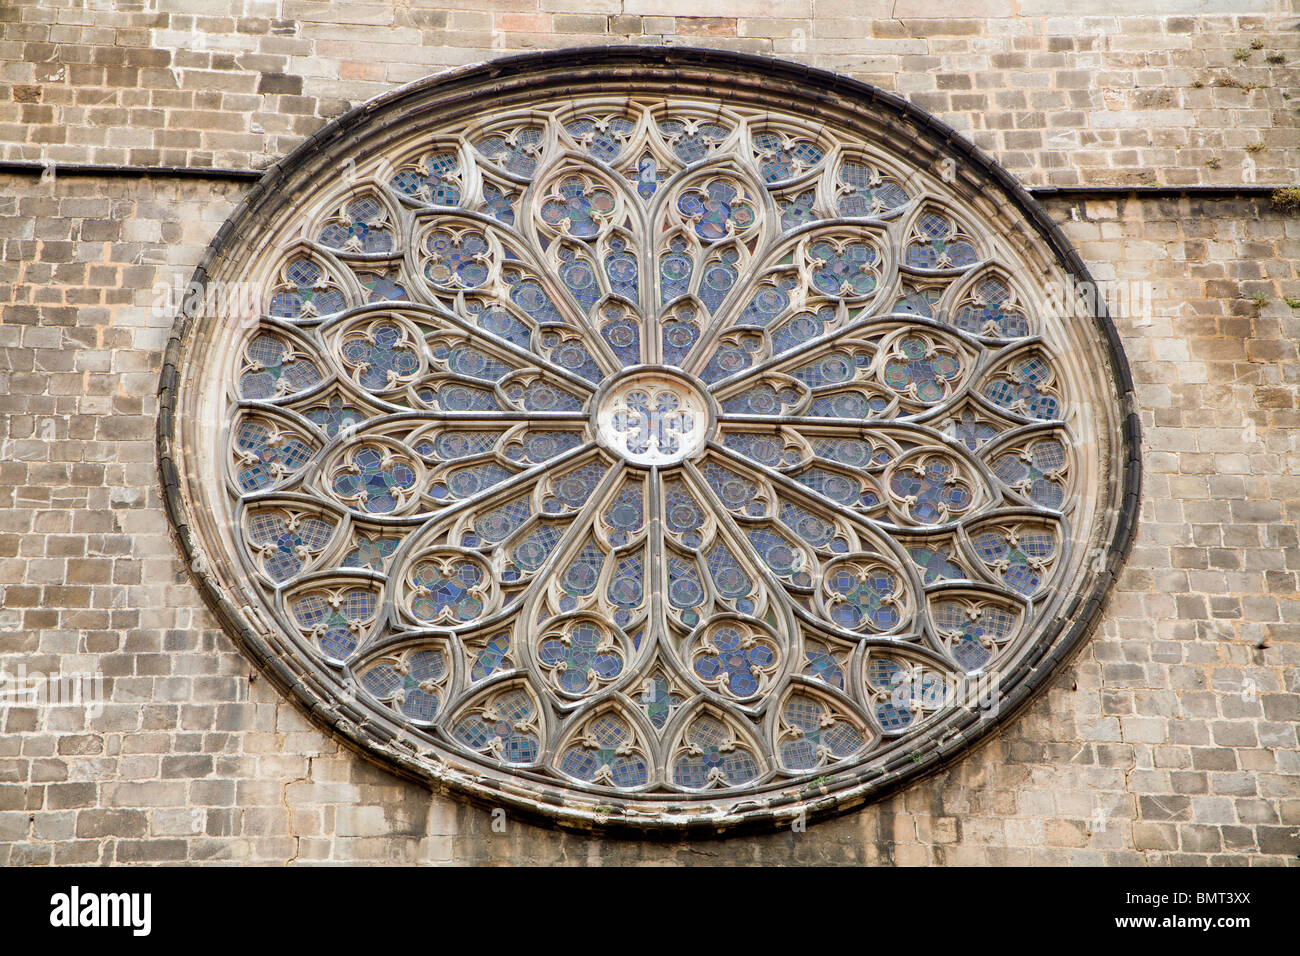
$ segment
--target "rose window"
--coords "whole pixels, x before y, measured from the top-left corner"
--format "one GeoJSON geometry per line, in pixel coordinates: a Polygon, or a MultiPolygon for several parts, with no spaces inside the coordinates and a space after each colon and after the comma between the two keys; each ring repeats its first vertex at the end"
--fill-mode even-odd
{"type": "Polygon", "coordinates": [[[206,595],[254,660],[321,721],[402,773],[575,825],[662,827],[768,821],[850,806],[937,766],[1000,722],[1080,643],[1131,533],[1137,467],[1126,371],[1107,322],[1073,291],[1082,265],[1010,177],[915,110],[869,89],[789,65],[705,52],[606,50],[596,77],[557,54],[524,58],[500,75],[473,69],[406,88],[338,121],[270,173],[215,241],[199,278],[253,288],[252,302],[233,313],[210,303],[181,319],[164,376],[160,446],[171,514],[206,595]]]}

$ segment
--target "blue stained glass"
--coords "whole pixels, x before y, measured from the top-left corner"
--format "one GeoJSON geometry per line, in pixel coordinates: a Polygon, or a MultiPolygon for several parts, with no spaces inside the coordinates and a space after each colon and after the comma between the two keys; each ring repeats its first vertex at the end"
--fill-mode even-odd
{"type": "Polygon", "coordinates": [[[906,285],[903,289],[903,293],[895,303],[892,310],[894,314],[915,315],[931,318],[936,318],[938,314],[938,307],[943,295],[942,290],[934,288],[918,288],[906,285]]]}
{"type": "Polygon", "coordinates": [[[842,249],[827,241],[812,243],[808,254],[812,260],[812,284],[818,291],[831,296],[863,296],[875,290],[877,282],[873,269],[880,258],[874,247],[864,242],[848,242],[842,249]]]}
{"type": "Polygon", "coordinates": [[[435,345],[432,350],[435,357],[443,361],[447,369],[456,374],[491,382],[498,381],[516,369],[482,350],[462,344],[449,349],[442,345],[435,345]]]}
{"type": "Polygon", "coordinates": [[[756,291],[735,322],[739,326],[750,326],[765,327],[770,324],[786,310],[790,303],[789,291],[795,284],[793,277],[784,277],[775,283],[765,283],[756,291]]]}
{"type": "Polygon", "coordinates": [[[738,269],[739,253],[734,249],[728,248],[707,262],[703,271],[698,296],[710,314],[715,314],[735,284],[738,277],[738,269]]]}
{"type": "Polygon", "coordinates": [[[732,342],[724,342],[717,348],[699,377],[708,384],[713,384],[752,366],[754,360],[752,352],[761,348],[761,340],[754,336],[751,340],[739,344],[732,342]]]}
{"type": "Polygon", "coordinates": [[[560,325],[565,324],[563,317],[543,288],[536,280],[524,277],[522,273],[512,269],[503,271],[502,278],[511,289],[510,296],[511,300],[536,322],[542,325],[560,325]]]}
{"type": "Polygon", "coordinates": [[[643,200],[651,199],[657,190],[661,177],[657,162],[653,155],[646,153],[638,161],[636,171],[632,177],[632,181],[639,197],[643,200]]]}
{"type": "Polygon", "coordinates": [[[611,603],[620,609],[615,616],[615,623],[623,628],[630,619],[630,611],[641,606],[644,599],[644,563],[639,550],[619,559],[610,580],[606,594],[611,603]]]}
{"type": "Polygon", "coordinates": [[[730,132],[726,127],[716,123],[701,123],[692,128],[688,123],[678,120],[661,120],[658,124],[658,128],[670,145],[672,150],[682,162],[692,163],[705,158],[714,147],[726,139],[730,132]]]}
{"type": "Polygon", "coordinates": [[[542,566],[563,537],[564,527],[553,524],[539,524],[527,535],[520,540],[511,553],[511,558],[516,565],[528,571],[536,570],[542,566]]]}
{"type": "Polygon", "coordinates": [[[661,304],[666,304],[689,292],[694,266],[687,242],[680,237],[675,237],[669,243],[668,251],[660,257],[659,273],[660,277],[661,304]]]}
{"type": "Polygon", "coordinates": [[[857,364],[853,356],[846,351],[836,350],[811,363],[794,369],[789,374],[811,387],[817,387],[851,381],[857,374],[857,364]]]}
{"type": "Polygon", "coordinates": [[[499,411],[500,407],[492,393],[484,389],[458,383],[445,383],[435,389],[424,389],[419,392],[420,397],[433,407],[448,411],[499,411]]]}
{"type": "Polygon", "coordinates": [[[345,205],[342,217],[327,224],[318,235],[319,242],[334,249],[372,254],[386,253],[394,248],[394,237],[392,231],[381,223],[385,213],[383,206],[373,197],[364,197],[345,205]]]}
{"type": "Polygon", "coordinates": [[[408,491],[415,485],[416,475],[411,466],[399,460],[385,464],[382,453],[374,447],[364,446],[352,455],[351,460],[356,469],[345,469],[334,472],[331,485],[336,494],[344,498],[357,498],[360,509],[373,514],[387,514],[395,509],[404,492],[408,491]]]}
{"type": "Polygon", "coordinates": [[[366,302],[371,303],[390,301],[407,300],[409,296],[405,288],[400,282],[400,270],[390,270],[382,273],[366,272],[357,272],[358,281],[362,287],[366,302]]]}
{"type": "Polygon", "coordinates": [[[806,662],[802,673],[842,690],[844,686],[843,671],[838,661],[826,645],[815,641],[806,641],[804,651],[806,662]]]}
{"type": "Polygon", "coordinates": [[[875,714],[883,729],[887,731],[901,730],[911,724],[914,718],[912,711],[906,707],[902,707],[890,700],[881,700],[875,706],[875,714]]]}
{"type": "Polygon", "coordinates": [[[966,670],[978,670],[992,657],[992,648],[1011,639],[1019,617],[1002,606],[986,602],[978,606],[976,613],[970,614],[964,605],[955,601],[943,601],[932,604],[931,612],[936,626],[940,632],[950,638],[953,655],[966,670]]]}
{"type": "Polygon", "coordinates": [[[313,591],[294,599],[290,607],[297,622],[303,629],[312,631],[326,656],[336,660],[345,660],[358,645],[361,632],[359,625],[374,616],[378,599],[374,592],[364,589],[354,588],[345,591],[336,607],[326,592],[313,591]]]}
{"type": "Polygon", "coordinates": [[[524,408],[531,411],[580,411],[584,404],[583,400],[571,392],[542,380],[537,380],[525,386],[519,382],[511,383],[506,389],[506,394],[514,402],[521,403],[524,408]]]}
{"type": "Polygon", "coordinates": [[[817,162],[825,153],[814,144],[803,140],[788,140],[777,133],[754,133],[753,144],[763,177],[766,182],[771,183],[791,178],[804,168],[817,162]]]}
{"type": "Polygon", "coordinates": [[[981,560],[998,570],[1005,584],[1015,592],[1028,596],[1037,591],[1043,582],[1042,564],[1053,556],[1056,550],[1055,538],[1050,534],[1039,532],[1023,532],[1014,537],[1004,532],[986,531],[973,536],[972,542],[981,560]]]}
{"type": "Polygon", "coordinates": [[[908,548],[909,554],[916,566],[921,570],[923,582],[927,586],[943,580],[961,580],[966,578],[966,574],[960,566],[952,560],[952,554],[948,548],[930,548],[917,546],[908,548]]]}
{"type": "Polygon", "coordinates": [[[1027,494],[1034,503],[1042,507],[1059,510],[1064,502],[1065,485],[1059,478],[1066,466],[1066,450],[1058,439],[1047,439],[1033,444],[1025,451],[1014,451],[999,455],[991,463],[991,469],[997,477],[1010,487],[1027,494]]]}
{"type": "Polygon", "coordinates": [[[956,228],[949,218],[931,210],[924,213],[916,225],[922,238],[909,244],[905,253],[905,261],[908,266],[921,269],[943,269],[964,268],[978,261],[978,253],[970,242],[956,235],[956,228]]]}
{"type": "Polygon", "coordinates": [[[587,117],[564,124],[566,131],[595,159],[607,163],[615,159],[621,152],[627,140],[635,128],[635,123],[624,116],[609,116],[594,120],[587,117]]]}
{"type": "Polygon", "coordinates": [[[614,198],[612,193],[602,187],[589,185],[577,176],[567,178],[558,186],[559,198],[547,199],[542,205],[540,213],[542,219],[569,235],[581,238],[593,238],[599,233],[601,220],[609,216],[614,210],[614,198]]]}
{"type": "Polygon", "coordinates": [[[493,544],[504,540],[526,521],[532,514],[528,496],[523,496],[505,503],[477,517],[473,523],[473,532],[467,533],[461,543],[464,547],[479,547],[480,543],[493,544]]]}
{"type": "Polygon", "coordinates": [[[898,593],[899,586],[896,576],[891,572],[879,567],[858,575],[846,567],[840,567],[827,576],[827,587],[836,596],[831,606],[831,617],[834,622],[849,630],[858,631],[868,627],[878,630],[886,630],[899,624],[900,616],[896,606],[891,599],[898,593]]]}
{"type": "Polygon", "coordinates": [[[705,592],[696,569],[693,563],[675,556],[669,556],[667,561],[668,571],[668,596],[672,607],[685,610],[696,608],[704,599],[705,592]]]}
{"type": "Polygon", "coordinates": [[[883,215],[905,204],[909,199],[907,192],[898,181],[881,177],[870,167],[861,163],[849,161],[844,163],[839,173],[839,181],[850,190],[841,194],[837,202],[838,215],[845,217],[874,217],[883,215]]]}
{"type": "Polygon", "coordinates": [[[697,658],[692,666],[696,673],[704,682],[724,684],[732,695],[742,698],[756,694],[761,688],[760,675],[763,671],[772,669],[777,664],[777,653],[771,642],[764,639],[755,639],[738,628],[730,626],[720,626],[711,633],[709,639],[712,650],[697,658]]]}
{"type": "Polygon", "coordinates": [[[781,354],[822,334],[830,323],[834,321],[836,313],[834,307],[825,306],[814,312],[802,312],[776,327],[772,333],[772,350],[774,355],[781,354]]]}
{"type": "Polygon", "coordinates": [[[899,357],[890,359],[885,365],[883,378],[887,386],[902,394],[907,394],[919,401],[929,403],[940,401],[947,394],[948,386],[961,375],[961,366],[955,355],[945,351],[932,351],[924,339],[909,336],[898,344],[899,357]]]}
{"type": "Polygon", "coordinates": [[[762,515],[766,510],[759,498],[759,487],[755,482],[739,474],[712,461],[705,461],[698,466],[710,487],[727,509],[736,513],[751,516],[762,515]]]}
{"type": "Polygon", "coordinates": [[[699,336],[699,328],[694,319],[694,314],[692,309],[689,313],[680,312],[664,321],[662,335],[662,342],[664,362],[669,365],[683,366],[699,336]]]}
{"type": "Polygon", "coordinates": [[[248,345],[246,353],[253,367],[240,378],[240,393],[245,399],[256,400],[270,399],[304,390],[321,381],[322,374],[315,364],[302,357],[289,358],[289,347],[281,338],[263,333],[256,336],[248,345]]]}
{"type": "Polygon", "coordinates": [[[508,667],[508,656],[510,649],[510,641],[508,633],[502,633],[486,642],[482,648],[476,653],[470,671],[470,681],[475,682],[483,680],[495,673],[508,667]]]}
{"type": "Polygon", "coordinates": [[[424,271],[429,280],[437,285],[470,289],[483,285],[488,279],[489,271],[486,259],[489,249],[486,237],[482,233],[472,232],[460,234],[438,229],[425,240],[425,250],[429,256],[424,271]]]}
{"type": "Polygon", "coordinates": [[[782,522],[802,539],[818,549],[827,549],[840,553],[847,551],[847,544],[843,539],[837,540],[835,526],[814,513],[795,503],[781,498],[780,507],[780,517],[782,522]]]}
{"type": "Polygon", "coordinates": [[[448,673],[443,652],[439,649],[425,649],[411,653],[401,671],[385,660],[358,676],[362,687],[381,700],[391,700],[404,715],[417,721],[432,722],[438,713],[442,697],[441,689],[430,685],[442,680],[448,673]]]}
{"type": "Polygon", "coordinates": [[[817,220],[818,217],[813,208],[815,203],[815,191],[810,189],[791,197],[784,197],[777,200],[782,230],[789,231],[803,224],[817,220]]]}
{"type": "Polygon", "coordinates": [[[944,458],[931,458],[922,465],[921,470],[903,469],[896,471],[891,481],[891,489],[899,498],[911,499],[907,506],[908,512],[913,519],[924,524],[934,524],[949,519],[953,512],[959,512],[969,507],[973,499],[970,489],[966,484],[955,477],[955,468],[944,458]]]}
{"type": "Polygon", "coordinates": [[[618,654],[601,648],[605,642],[604,634],[592,623],[582,621],[572,626],[566,634],[567,640],[548,638],[538,644],[538,659],[543,666],[557,669],[554,678],[561,690],[573,694],[584,693],[599,683],[611,681],[622,672],[623,662],[618,654]]]}
{"type": "Polygon", "coordinates": [[[505,192],[490,184],[483,184],[483,202],[481,210],[488,215],[507,225],[513,225],[515,221],[515,204],[519,198],[517,194],[505,192]]]}
{"type": "Polygon", "coordinates": [[[811,466],[791,475],[799,483],[831,500],[850,507],[874,507],[880,503],[880,499],[874,488],[863,479],[853,478],[839,472],[815,466],[811,466]]]}
{"type": "Polygon", "coordinates": [[[597,281],[596,274],[591,262],[584,256],[579,256],[573,249],[565,247],[560,252],[561,262],[558,269],[558,273],[567,290],[584,313],[589,313],[592,307],[602,297],[602,291],[597,281]]]}
{"type": "Polygon", "coordinates": [[[506,133],[491,134],[475,142],[475,147],[485,158],[514,175],[523,178],[530,178],[535,171],[542,146],[543,129],[539,126],[519,126],[506,133]]]}
{"type": "Polygon", "coordinates": [[[601,327],[601,335],[621,361],[628,366],[641,362],[640,328],[635,319],[629,314],[624,314],[621,309],[607,310],[607,320],[601,327]]]}
{"type": "Polygon", "coordinates": [[[788,578],[794,584],[801,587],[811,586],[811,578],[807,571],[798,570],[802,562],[799,550],[786,537],[764,527],[745,531],[747,538],[767,566],[778,576],[788,578]]]}
{"type": "Polygon", "coordinates": [[[285,277],[291,288],[278,291],[272,295],[268,309],[271,315],[281,318],[294,319],[309,315],[325,316],[343,310],[347,304],[343,293],[327,280],[323,268],[307,258],[300,258],[290,262],[285,271],[285,277]]]}
{"type": "Polygon", "coordinates": [[[363,568],[379,572],[384,571],[387,560],[396,550],[401,540],[394,537],[381,537],[373,539],[358,535],[355,546],[343,559],[342,566],[363,568]]]}
{"type": "Polygon", "coordinates": [[[335,437],[342,431],[354,428],[366,420],[367,416],[362,410],[350,404],[346,404],[337,396],[332,396],[327,405],[316,406],[306,411],[306,417],[325,432],[331,438],[335,437]]]}
{"type": "Polygon", "coordinates": [[[734,745],[726,726],[713,717],[703,716],[693,721],[685,736],[685,742],[692,746],[680,753],[673,765],[673,782],[679,786],[689,789],[703,789],[717,783],[727,786],[737,786],[758,777],[760,767],[753,753],[746,747],[734,745]]]}
{"type": "Polygon", "coordinates": [[[638,483],[629,482],[624,484],[616,498],[607,507],[604,513],[604,521],[613,530],[609,535],[611,543],[618,547],[627,542],[631,536],[642,528],[644,521],[644,502],[642,486],[638,483]]]}
{"type": "Polygon", "coordinates": [[[566,473],[554,481],[552,489],[557,501],[573,509],[579,509],[589,500],[596,486],[607,470],[604,465],[589,463],[566,473]]]}
{"type": "Polygon", "coordinates": [[[418,168],[406,168],[399,171],[390,181],[390,186],[403,195],[432,205],[455,206],[460,202],[461,192],[458,180],[459,160],[454,151],[439,151],[425,158],[422,164],[424,172],[420,172],[418,168]]]}
{"type": "Polygon", "coordinates": [[[605,558],[604,552],[599,549],[593,541],[589,539],[562,573],[561,582],[565,592],[570,595],[586,596],[594,593],[605,558]]]}
{"type": "Polygon", "coordinates": [[[313,454],[313,447],[292,434],[282,435],[279,442],[271,445],[271,428],[263,422],[245,419],[236,427],[235,446],[240,455],[237,471],[237,482],[244,493],[260,490],[305,466],[313,454]]]}
{"type": "Polygon", "coordinates": [[[727,412],[765,416],[781,415],[787,408],[796,404],[799,399],[799,393],[792,388],[783,387],[779,389],[765,383],[746,390],[721,402],[722,410],[727,412]]]}
{"type": "Polygon", "coordinates": [[[664,521],[670,531],[681,536],[683,543],[689,546],[698,545],[701,541],[700,530],[704,524],[704,511],[694,497],[680,481],[665,482],[664,509],[664,521]]]}
{"type": "Polygon", "coordinates": [[[414,590],[411,606],[412,613],[422,621],[434,621],[445,615],[454,621],[468,622],[483,612],[484,604],[478,590],[484,583],[484,572],[477,564],[463,559],[444,567],[438,563],[427,561],[417,564],[413,570],[411,579],[414,590]]]}
{"type": "Polygon", "coordinates": [[[656,730],[662,730],[666,725],[673,712],[684,703],[684,699],[672,693],[669,682],[662,673],[657,672],[647,681],[644,689],[638,698],[642,705],[642,709],[656,730]]]}
{"type": "Polygon", "coordinates": [[[809,140],[784,137],[778,133],[763,132],[753,135],[753,143],[760,170],[765,182],[770,184],[794,178],[819,163],[825,155],[824,148],[809,140]]]}
{"type": "Polygon", "coordinates": [[[556,332],[548,331],[542,334],[542,347],[547,351],[552,362],[564,369],[593,383],[598,383],[603,379],[604,374],[584,345],[576,338],[561,338],[556,332]]]}
{"type": "Polygon", "coordinates": [[[1020,337],[1028,335],[1030,330],[1028,320],[1022,311],[1010,304],[1011,291],[1006,282],[996,276],[988,276],[977,283],[973,300],[959,307],[953,317],[953,324],[959,328],[977,335],[989,334],[1005,337],[1020,337]]]}
{"type": "Polygon", "coordinates": [[[590,723],[579,744],[566,750],[561,759],[561,771],[580,780],[610,783],[619,788],[634,788],[645,784],[649,778],[649,768],[644,756],[632,748],[634,738],[626,723],[612,714],[603,714],[590,723]]]}
{"type": "Polygon", "coordinates": [[[967,409],[962,411],[959,417],[947,424],[946,432],[972,451],[977,451],[1000,433],[997,428],[987,422],[977,419],[971,411],[967,409]]]}
{"type": "Polygon", "coordinates": [[[735,187],[724,181],[712,181],[704,190],[694,189],[684,191],[678,200],[678,210],[693,223],[694,232],[705,242],[713,242],[746,230],[756,221],[757,214],[754,206],[743,198],[735,187]]]}
{"type": "Polygon", "coordinates": [[[448,472],[445,485],[435,483],[431,489],[431,496],[438,500],[467,498],[494,486],[512,477],[514,473],[494,462],[484,462],[448,472]]]}
{"type": "Polygon", "coordinates": [[[536,734],[525,728],[535,719],[535,712],[531,700],[524,690],[510,690],[490,698],[489,705],[483,709],[485,713],[468,715],[457,722],[452,731],[453,738],[468,748],[478,751],[491,751],[503,762],[511,764],[526,764],[535,761],[540,754],[541,744],[536,734]]]}
{"type": "Polygon", "coordinates": [[[857,421],[867,419],[881,412],[888,407],[888,402],[882,396],[869,396],[855,390],[846,390],[817,397],[810,406],[808,413],[811,417],[832,418],[857,421]]]}
{"type": "Polygon", "coordinates": [[[859,469],[887,464],[892,458],[890,452],[884,447],[873,449],[872,445],[864,440],[853,438],[821,438],[813,437],[810,441],[815,455],[820,458],[852,468],[859,469]]]}
{"type": "Polygon", "coordinates": [[[358,681],[365,690],[381,700],[389,698],[402,686],[403,676],[391,663],[384,661],[369,668],[358,675],[358,681]]]}
{"type": "Polygon", "coordinates": [[[734,450],[748,458],[769,467],[778,467],[785,462],[784,442],[775,436],[758,433],[738,432],[726,432],[722,441],[726,447],[734,450]]]}
{"type": "Polygon", "coordinates": [[[993,403],[1009,410],[1042,420],[1057,419],[1061,417],[1059,400],[1042,386],[1050,376],[1050,367],[1042,357],[1035,353],[1029,357],[1017,360],[1011,364],[1009,373],[994,378],[985,385],[983,392],[993,403]]]}
{"type": "Polygon", "coordinates": [[[382,391],[399,385],[403,379],[413,375],[419,370],[419,359],[415,349],[401,342],[403,331],[393,323],[382,323],[370,328],[369,338],[351,337],[342,342],[341,351],[346,361],[354,367],[353,375],[361,386],[372,391],[382,391]]]}
{"type": "Polygon", "coordinates": [[[583,433],[571,430],[549,430],[531,429],[518,436],[506,449],[505,454],[513,461],[538,463],[549,460],[583,443],[583,433]]]}
{"type": "MultiPolygon", "coordinates": [[[[734,554],[724,545],[720,543],[714,545],[706,555],[706,565],[719,595],[724,599],[735,601],[748,595],[753,590],[753,582],[741,567],[734,554]]],[[[752,610],[752,602],[744,602],[749,606],[740,610],[752,610]]]]}
{"type": "Polygon", "coordinates": [[[432,441],[428,453],[442,460],[451,461],[483,454],[491,450],[502,433],[498,431],[447,430],[437,433],[432,441]]]}
{"type": "Polygon", "coordinates": [[[495,307],[491,308],[470,309],[479,328],[499,338],[525,349],[529,348],[531,336],[528,326],[504,309],[495,307]]]}
{"type": "Polygon", "coordinates": [[[269,576],[277,583],[283,583],[298,574],[310,556],[322,550],[333,533],[335,525],[320,518],[308,517],[299,519],[293,526],[281,515],[273,512],[260,512],[249,518],[249,540],[263,551],[263,566],[269,576]]]}
{"type": "Polygon", "coordinates": [[[866,740],[860,730],[847,721],[832,718],[827,708],[813,697],[795,694],[788,699],[782,711],[784,722],[799,732],[780,743],[780,754],[783,765],[792,770],[809,770],[821,764],[824,759],[838,760],[850,756],[862,747],[866,740]]]}
{"type": "Polygon", "coordinates": [[[636,256],[628,250],[626,240],[617,237],[610,240],[609,251],[604,261],[606,275],[611,291],[635,304],[639,302],[639,265],[636,256]]]}

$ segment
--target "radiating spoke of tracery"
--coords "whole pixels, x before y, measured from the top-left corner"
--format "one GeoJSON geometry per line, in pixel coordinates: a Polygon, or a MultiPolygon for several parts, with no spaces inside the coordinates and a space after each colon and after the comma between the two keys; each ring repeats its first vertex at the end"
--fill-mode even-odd
{"type": "Polygon", "coordinates": [[[245,565],[297,648],[410,733],[474,764],[518,768],[578,790],[688,799],[820,776],[879,756],[958,707],[953,691],[1019,653],[1075,553],[1074,500],[1093,473],[1078,460],[1079,407],[1033,281],[972,206],[877,143],[799,115],[692,97],[664,100],[611,96],[494,113],[369,158],[299,214],[293,238],[268,263],[256,324],[243,335],[229,371],[223,467],[245,565]]]}

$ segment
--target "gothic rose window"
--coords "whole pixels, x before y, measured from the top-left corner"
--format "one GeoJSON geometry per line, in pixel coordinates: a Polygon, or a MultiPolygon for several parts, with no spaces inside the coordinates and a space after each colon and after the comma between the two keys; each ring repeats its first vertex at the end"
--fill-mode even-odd
{"type": "Polygon", "coordinates": [[[407,87],[335,122],[266,177],[215,240],[197,277],[207,290],[251,289],[241,308],[212,296],[179,321],[163,379],[160,451],[170,511],[204,592],[241,646],[319,720],[401,772],[567,824],[653,828],[769,821],[851,806],[939,765],[1008,716],[1081,641],[1131,534],[1137,469],[1127,372],[1109,324],[1073,292],[1083,267],[1036,207],[998,168],[915,109],[852,83],[787,64],[716,53],[614,49],[516,58],[506,70],[475,68],[407,87]]]}

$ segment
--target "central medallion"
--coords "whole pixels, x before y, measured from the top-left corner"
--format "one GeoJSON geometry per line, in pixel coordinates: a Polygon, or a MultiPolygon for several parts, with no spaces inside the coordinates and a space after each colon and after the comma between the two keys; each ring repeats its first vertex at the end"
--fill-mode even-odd
{"type": "Polygon", "coordinates": [[[676,465],[693,456],[704,447],[713,429],[714,416],[704,389],[678,370],[633,368],[613,379],[594,406],[594,427],[598,441],[607,449],[630,464],[644,467],[676,465]]]}

